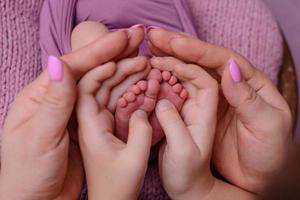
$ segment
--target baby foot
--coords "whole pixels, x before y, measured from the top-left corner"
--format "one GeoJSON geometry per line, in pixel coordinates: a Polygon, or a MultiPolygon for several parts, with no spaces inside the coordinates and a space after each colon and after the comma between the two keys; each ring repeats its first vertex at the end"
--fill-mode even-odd
{"type": "Polygon", "coordinates": [[[155,108],[160,87],[159,83],[162,78],[159,73],[159,77],[154,76],[146,81],[140,81],[136,84],[130,87],[126,93],[118,101],[115,115],[116,125],[116,136],[123,141],[126,142],[128,137],[129,121],[131,116],[136,110],[141,109],[145,111],[149,116],[153,112],[155,108]]]}
{"type": "MultiPolygon", "coordinates": [[[[169,72],[167,71],[162,72],[162,74],[158,69],[157,71],[161,74],[162,78],[162,82],[160,87],[160,91],[158,96],[158,100],[165,99],[169,100],[176,108],[179,112],[181,110],[183,105],[185,101],[188,97],[188,93],[186,89],[184,88],[182,84],[178,83],[178,79],[169,72]]],[[[153,141],[160,141],[164,136],[164,134],[159,122],[156,116],[155,112],[151,115],[150,120],[150,122],[152,126],[153,130],[153,141]]],[[[151,78],[150,74],[149,77],[151,78]]]]}

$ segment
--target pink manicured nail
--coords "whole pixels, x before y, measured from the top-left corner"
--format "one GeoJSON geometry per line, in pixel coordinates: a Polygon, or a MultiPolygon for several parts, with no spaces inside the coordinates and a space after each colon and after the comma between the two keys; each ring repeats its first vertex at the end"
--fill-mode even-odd
{"type": "Polygon", "coordinates": [[[240,68],[236,62],[232,59],[231,61],[230,59],[230,64],[229,69],[231,76],[234,82],[239,83],[242,81],[242,75],[240,69],[240,68]]]}
{"type": "Polygon", "coordinates": [[[130,27],[131,28],[142,28],[146,27],[142,24],[137,24],[130,27]]]}
{"type": "Polygon", "coordinates": [[[55,81],[60,81],[62,80],[63,72],[63,65],[62,63],[57,57],[53,56],[49,56],[48,59],[48,69],[50,77],[50,80],[55,81]]]}

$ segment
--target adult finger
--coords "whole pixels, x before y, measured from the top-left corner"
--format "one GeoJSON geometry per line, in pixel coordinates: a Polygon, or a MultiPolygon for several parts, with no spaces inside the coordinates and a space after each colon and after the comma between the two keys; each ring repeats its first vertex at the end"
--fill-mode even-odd
{"type": "Polygon", "coordinates": [[[245,80],[241,71],[240,70],[240,65],[236,61],[232,60],[228,63],[228,66],[225,70],[222,79],[222,90],[224,95],[228,102],[235,110],[239,116],[242,121],[246,124],[251,125],[258,128],[270,128],[266,126],[272,124],[270,116],[273,116],[272,121],[277,116],[281,116],[276,113],[281,112],[285,116],[283,120],[290,121],[290,114],[289,109],[287,104],[276,88],[268,78],[261,72],[257,71],[254,77],[250,83],[245,80]],[[259,118],[257,117],[259,114],[259,118]],[[266,122],[270,121],[270,123],[266,122]]]}
{"type": "Polygon", "coordinates": [[[33,82],[31,86],[34,87],[44,87],[45,91],[39,102],[39,106],[36,112],[30,120],[28,124],[31,128],[33,133],[46,142],[49,142],[48,139],[58,142],[64,136],[65,130],[75,104],[76,94],[76,84],[72,73],[66,65],[59,59],[51,55],[48,60],[48,68],[44,73],[44,77],[47,76],[47,83],[45,83],[45,79],[40,78],[33,82]]]}
{"type": "Polygon", "coordinates": [[[210,68],[216,69],[221,76],[226,65],[231,58],[238,60],[244,64],[242,70],[244,74],[246,79],[251,77],[254,72],[254,70],[247,60],[233,51],[222,47],[210,44],[193,37],[189,37],[186,35],[176,33],[161,29],[152,29],[148,34],[149,39],[154,46],[169,55],[174,56],[180,59],[189,63],[194,63],[200,66],[210,68]]]}
{"type": "Polygon", "coordinates": [[[274,101],[278,101],[273,97],[278,97],[279,92],[273,84],[268,79],[263,76],[261,72],[253,67],[245,58],[233,51],[225,48],[207,43],[195,38],[190,37],[161,29],[153,29],[147,34],[153,44],[158,48],[171,55],[190,63],[195,63],[200,66],[216,70],[221,77],[224,73],[224,71],[228,68],[228,64],[231,60],[235,60],[239,65],[239,69],[243,75],[244,80],[252,87],[255,91],[260,90],[260,95],[265,101],[273,106],[278,107],[282,109],[286,108],[285,104],[280,97],[280,103],[274,101]],[[160,39],[160,37],[164,39],[160,39]]]}
{"type": "Polygon", "coordinates": [[[186,148],[193,147],[194,144],[191,136],[186,126],[177,110],[174,105],[167,100],[161,100],[157,103],[156,110],[156,114],[159,122],[165,134],[168,147],[173,150],[179,149],[183,151],[183,153],[186,148]]]}
{"type": "Polygon", "coordinates": [[[144,35],[145,30],[143,25],[139,24],[133,26],[128,29],[127,29],[129,41],[128,42],[127,48],[118,56],[117,60],[129,57],[131,57],[131,55],[135,54],[139,51],[139,47],[144,40],[145,33],[144,35]]]}
{"type": "Polygon", "coordinates": [[[140,110],[136,110],[138,111],[134,112],[130,119],[129,126],[129,132],[127,144],[127,149],[131,152],[129,153],[137,159],[138,160],[142,162],[145,167],[147,163],[149,158],[151,145],[152,135],[152,128],[149,122],[147,114],[144,111],[140,110]]]}
{"type": "Polygon", "coordinates": [[[127,47],[128,41],[128,33],[125,29],[124,31],[119,31],[105,34],[105,35],[100,37],[92,43],[88,45],[69,54],[62,56],[61,58],[71,69],[76,79],[79,80],[84,74],[97,66],[117,58],[127,47]]]}

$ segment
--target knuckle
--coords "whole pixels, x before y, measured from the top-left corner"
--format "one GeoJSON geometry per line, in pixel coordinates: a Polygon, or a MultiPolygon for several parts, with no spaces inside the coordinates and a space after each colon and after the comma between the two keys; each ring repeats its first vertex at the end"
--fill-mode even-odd
{"type": "Polygon", "coordinates": [[[257,99],[258,95],[257,95],[255,90],[253,88],[249,87],[247,87],[245,92],[244,101],[246,104],[250,104],[254,103],[257,99]]]}

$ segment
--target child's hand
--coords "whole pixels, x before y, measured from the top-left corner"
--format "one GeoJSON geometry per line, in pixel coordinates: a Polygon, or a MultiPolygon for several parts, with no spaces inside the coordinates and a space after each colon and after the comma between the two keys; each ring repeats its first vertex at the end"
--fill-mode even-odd
{"type": "Polygon", "coordinates": [[[186,65],[174,58],[168,57],[164,58],[154,58],[150,61],[153,67],[165,71],[171,71],[182,83],[189,93],[189,96],[184,105],[181,112],[183,120],[174,106],[168,100],[162,100],[157,104],[156,112],[158,119],[166,135],[166,141],[161,147],[160,151],[159,164],[160,174],[164,188],[172,199],[193,199],[192,197],[200,199],[208,194],[213,186],[215,181],[210,171],[210,160],[212,152],[217,116],[218,94],[218,84],[207,72],[198,66],[194,65],[186,65]]]}
{"type": "Polygon", "coordinates": [[[148,37],[152,47],[158,55],[169,55],[177,57],[189,63],[195,63],[210,70],[213,74],[222,78],[221,82],[222,92],[225,98],[220,101],[216,136],[216,140],[214,146],[213,162],[218,171],[230,182],[246,190],[256,193],[258,193],[264,188],[270,177],[277,173],[285,159],[285,155],[292,141],[291,120],[291,114],[288,106],[284,99],[266,75],[256,69],[244,58],[238,54],[228,49],[206,43],[195,38],[161,29],[153,29],[148,32],[148,37]]]}
{"type": "Polygon", "coordinates": [[[188,90],[189,96],[181,111],[182,118],[175,107],[171,103],[166,100],[162,100],[158,103],[156,111],[157,116],[166,136],[166,141],[162,146],[160,150],[159,165],[159,169],[163,185],[169,196],[174,200],[183,199],[196,200],[200,199],[213,200],[229,200],[234,199],[238,196],[241,199],[246,200],[255,199],[254,196],[238,188],[214,178],[210,169],[210,162],[213,146],[217,116],[218,94],[218,83],[208,73],[198,66],[184,64],[174,58],[168,57],[163,58],[153,58],[151,62],[154,67],[164,71],[169,70],[182,81],[184,87],[188,90]]]}
{"type": "Polygon", "coordinates": [[[152,135],[152,130],[146,112],[139,110],[134,113],[130,119],[129,136],[127,144],[118,139],[114,135],[114,119],[112,113],[108,107],[111,102],[111,91],[125,81],[142,72],[149,72],[150,68],[141,58],[125,59],[117,64],[111,62],[103,65],[87,73],[82,79],[79,84],[79,95],[77,107],[77,115],[79,126],[79,141],[83,157],[86,173],[90,199],[137,199],[146,171],[150,151],[152,135]],[[139,67],[142,62],[143,66],[139,67]]]}

